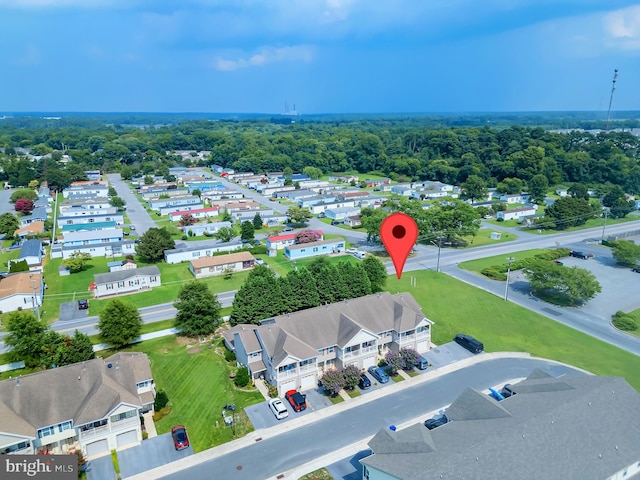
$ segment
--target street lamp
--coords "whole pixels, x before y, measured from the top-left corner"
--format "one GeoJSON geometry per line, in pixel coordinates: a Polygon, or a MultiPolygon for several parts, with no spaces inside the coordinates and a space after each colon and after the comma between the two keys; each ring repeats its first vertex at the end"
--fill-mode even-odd
{"type": "Polygon", "coordinates": [[[601,241],[601,245],[604,241],[605,237],[605,232],[608,214],[610,210],[608,207],[604,207],[603,209],[604,213],[604,220],[602,234],[601,241]]]}
{"type": "Polygon", "coordinates": [[[439,237],[437,244],[436,242],[432,240],[429,242],[433,244],[433,245],[438,247],[437,262],[437,266],[436,271],[439,272],[440,255],[441,249],[441,240],[439,237]]]}
{"type": "Polygon", "coordinates": [[[515,258],[513,257],[509,257],[507,258],[508,264],[507,276],[506,280],[505,291],[504,300],[507,301],[508,299],[508,292],[510,275],[510,271],[513,261],[514,263],[515,258]]]}

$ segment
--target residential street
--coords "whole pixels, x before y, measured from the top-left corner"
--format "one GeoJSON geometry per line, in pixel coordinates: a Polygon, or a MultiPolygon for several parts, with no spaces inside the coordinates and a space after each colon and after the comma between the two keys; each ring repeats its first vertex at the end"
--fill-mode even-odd
{"type": "Polygon", "coordinates": [[[126,203],[126,214],[129,219],[130,224],[135,225],[137,235],[143,235],[149,228],[157,228],[157,225],[150,216],[144,207],[133,193],[127,183],[121,179],[120,174],[107,174],[109,184],[115,188],[119,197],[123,199],[126,203]]]}
{"type": "Polygon", "coordinates": [[[317,458],[355,444],[372,436],[381,428],[404,423],[413,419],[420,421],[429,413],[450,404],[467,386],[481,390],[516,378],[526,377],[535,368],[539,368],[555,376],[575,371],[568,367],[538,359],[522,358],[501,358],[486,361],[404,388],[402,383],[382,394],[377,398],[365,403],[365,396],[320,411],[300,422],[292,422],[285,426],[257,432],[237,441],[191,456],[174,464],[130,478],[137,480],[157,478],[176,480],[209,480],[213,478],[252,480],[270,478],[317,458]],[[167,475],[169,467],[175,472],[167,475]]]}

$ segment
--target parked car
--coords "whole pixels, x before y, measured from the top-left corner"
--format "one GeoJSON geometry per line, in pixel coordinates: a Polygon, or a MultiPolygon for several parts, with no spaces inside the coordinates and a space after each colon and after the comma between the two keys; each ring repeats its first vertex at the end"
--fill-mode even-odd
{"type": "Polygon", "coordinates": [[[130,225],[129,227],[131,231],[135,231],[136,230],[136,226],[134,225],[130,225]]]}
{"type": "Polygon", "coordinates": [[[275,417],[279,420],[283,419],[288,417],[288,411],[286,407],[282,401],[278,398],[274,398],[268,401],[270,410],[274,413],[275,417]]]}
{"type": "Polygon", "coordinates": [[[458,334],[454,337],[454,341],[466,349],[473,353],[479,353],[483,351],[484,347],[482,343],[473,337],[469,335],[463,334],[458,334]]]}
{"type": "Polygon", "coordinates": [[[356,251],[354,255],[356,258],[360,259],[364,259],[366,257],[367,253],[363,251],[356,251]]]}
{"type": "Polygon", "coordinates": [[[515,394],[515,393],[512,389],[512,388],[511,384],[505,384],[503,388],[502,388],[500,392],[503,397],[506,398],[507,398],[515,394]]]}
{"type": "Polygon", "coordinates": [[[371,375],[378,381],[381,383],[385,383],[389,382],[389,378],[382,368],[373,366],[368,368],[368,373],[371,375]]]}
{"type": "Polygon", "coordinates": [[[573,257],[582,259],[586,260],[587,259],[592,258],[595,256],[592,254],[588,254],[584,252],[578,251],[574,251],[572,250],[569,255],[573,257]]]}
{"type": "Polygon", "coordinates": [[[260,258],[256,258],[255,261],[256,264],[259,265],[263,265],[265,264],[264,260],[260,258]]]}
{"type": "Polygon", "coordinates": [[[344,251],[348,254],[354,254],[359,250],[356,248],[349,248],[344,251]]]}
{"type": "Polygon", "coordinates": [[[632,271],[638,273],[640,273],[640,267],[635,267],[637,268],[633,268],[632,271]]]}
{"type": "Polygon", "coordinates": [[[180,425],[181,426],[176,426],[172,428],[171,433],[173,439],[175,450],[181,450],[189,447],[190,444],[186,429],[184,426],[180,425]]]}
{"type": "Polygon", "coordinates": [[[424,426],[431,430],[448,423],[448,419],[445,414],[441,416],[441,417],[428,419],[424,421],[424,426]]]}
{"type": "Polygon", "coordinates": [[[295,230],[291,227],[285,227],[282,231],[283,233],[292,232],[295,230]]]}
{"type": "Polygon", "coordinates": [[[418,355],[414,363],[414,366],[421,370],[424,370],[428,368],[428,360],[423,357],[422,355],[418,355]]]}
{"type": "Polygon", "coordinates": [[[78,300],[78,309],[83,310],[88,309],[89,307],[89,301],[85,299],[80,299],[82,300],[78,300]]]}
{"type": "Polygon", "coordinates": [[[297,413],[298,412],[305,410],[307,406],[306,403],[306,396],[302,394],[296,390],[290,390],[286,392],[285,397],[297,413]]]}
{"type": "Polygon", "coordinates": [[[371,382],[367,376],[363,373],[361,373],[359,379],[359,381],[358,386],[363,390],[367,389],[371,387],[371,382]]]}

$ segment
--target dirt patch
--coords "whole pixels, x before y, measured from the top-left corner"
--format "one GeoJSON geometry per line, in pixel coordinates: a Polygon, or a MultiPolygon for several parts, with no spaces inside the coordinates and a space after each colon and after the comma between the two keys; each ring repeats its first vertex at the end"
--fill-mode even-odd
{"type": "Polygon", "coordinates": [[[196,347],[194,348],[189,348],[187,351],[188,354],[195,354],[200,352],[201,350],[201,348],[200,347],[196,347]]]}

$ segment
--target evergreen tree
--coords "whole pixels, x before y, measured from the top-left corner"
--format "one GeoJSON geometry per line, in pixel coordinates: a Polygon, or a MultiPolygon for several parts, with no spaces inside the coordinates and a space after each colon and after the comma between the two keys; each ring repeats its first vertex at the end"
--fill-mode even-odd
{"type": "Polygon", "coordinates": [[[260,230],[263,226],[263,221],[261,215],[258,213],[256,213],[253,219],[253,222],[254,230],[260,230]]]}
{"type": "Polygon", "coordinates": [[[164,228],[151,228],[143,234],[135,248],[138,255],[144,260],[148,262],[156,262],[163,259],[165,250],[169,250],[175,248],[175,241],[171,238],[171,234],[164,228]]]}
{"type": "Polygon", "coordinates": [[[238,291],[234,298],[230,324],[235,325],[242,323],[257,324],[260,320],[281,314],[284,310],[284,303],[280,292],[278,283],[273,272],[263,266],[255,268],[250,274],[245,282],[238,291]]]}
{"type": "Polygon", "coordinates": [[[241,240],[244,242],[249,242],[254,240],[254,237],[255,231],[253,223],[248,221],[245,221],[241,223],[241,240]]]}

